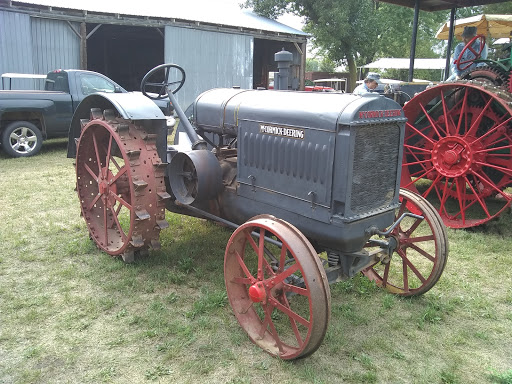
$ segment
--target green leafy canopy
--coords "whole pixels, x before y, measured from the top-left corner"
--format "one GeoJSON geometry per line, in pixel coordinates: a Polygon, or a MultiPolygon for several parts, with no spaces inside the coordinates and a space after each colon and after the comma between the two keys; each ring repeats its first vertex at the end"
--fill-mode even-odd
{"type": "MultiPolygon", "coordinates": [[[[357,67],[383,57],[410,57],[414,9],[371,0],[295,0],[246,0],[243,6],[252,8],[258,14],[275,19],[285,13],[292,13],[303,17],[306,23],[304,30],[312,35],[311,41],[323,56],[338,64],[344,64],[348,66],[351,77],[355,82],[357,67]]],[[[434,37],[441,25],[449,19],[449,11],[427,12],[421,11],[419,17],[416,51],[416,58],[424,58],[445,57],[445,44],[434,37]]],[[[457,17],[466,17],[486,11],[486,7],[470,7],[459,9],[457,17]]],[[[501,11],[509,10],[511,1],[495,7],[501,11]]]]}

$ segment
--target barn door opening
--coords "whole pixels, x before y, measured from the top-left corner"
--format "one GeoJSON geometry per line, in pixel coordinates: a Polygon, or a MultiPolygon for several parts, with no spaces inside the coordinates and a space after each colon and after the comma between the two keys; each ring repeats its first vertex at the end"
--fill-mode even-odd
{"type": "Polygon", "coordinates": [[[164,41],[163,30],[152,27],[141,27],[101,24],[87,24],[87,68],[107,76],[129,91],[139,91],[142,78],[150,69],[164,62],[164,41]]]}

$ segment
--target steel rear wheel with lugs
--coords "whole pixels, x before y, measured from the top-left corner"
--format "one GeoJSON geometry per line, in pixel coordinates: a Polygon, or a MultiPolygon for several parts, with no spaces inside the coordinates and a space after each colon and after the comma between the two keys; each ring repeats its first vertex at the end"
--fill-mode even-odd
{"type": "Polygon", "coordinates": [[[90,120],[82,120],[82,132],[77,144],[76,165],[76,187],[81,207],[81,212],[86,222],[91,237],[100,249],[113,256],[122,256],[126,262],[132,262],[135,253],[145,254],[149,248],[159,249],[159,231],[167,226],[165,219],[165,199],[170,197],[165,190],[164,167],[156,151],[155,141],[156,135],[147,128],[143,121],[135,122],[125,120],[117,116],[113,110],[92,109],[90,120]]]}
{"type": "Polygon", "coordinates": [[[483,224],[490,220],[499,216],[511,203],[512,197],[507,189],[512,185],[512,97],[502,89],[484,83],[460,81],[452,83],[444,83],[426,90],[415,97],[404,106],[404,113],[407,118],[401,186],[419,193],[435,206],[446,225],[453,228],[465,228],[483,224]]]}

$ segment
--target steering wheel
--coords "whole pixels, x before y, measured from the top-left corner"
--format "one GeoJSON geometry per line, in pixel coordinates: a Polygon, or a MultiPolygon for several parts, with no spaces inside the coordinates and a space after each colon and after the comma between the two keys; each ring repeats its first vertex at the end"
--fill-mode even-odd
{"type": "Polygon", "coordinates": [[[162,64],[149,71],[144,77],[141,82],[141,91],[144,95],[153,100],[160,100],[168,97],[167,90],[168,89],[174,94],[182,88],[186,78],[185,72],[183,68],[174,64],[162,64]],[[158,82],[150,81],[150,80],[154,75],[161,79],[163,74],[163,81],[158,82]],[[148,93],[147,88],[151,89],[151,87],[155,89],[158,97],[148,93]]]}
{"type": "Polygon", "coordinates": [[[458,70],[463,71],[471,66],[475,60],[479,59],[484,48],[485,44],[485,36],[481,35],[477,35],[470,40],[466,45],[461,52],[459,56],[455,61],[458,70]],[[471,59],[467,60],[463,60],[463,57],[468,49],[475,57],[471,59]],[[479,40],[479,46],[477,51],[474,50],[472,46],[476,40],[479,40]]]}

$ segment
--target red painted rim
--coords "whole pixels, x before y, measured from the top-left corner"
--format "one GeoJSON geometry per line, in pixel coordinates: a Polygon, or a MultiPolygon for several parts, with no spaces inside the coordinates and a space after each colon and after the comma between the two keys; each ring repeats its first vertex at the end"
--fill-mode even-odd
{"type": "Polygon", "coordinates": [[[497,88],[461,82],[442,84],[422,92],[404,106],[404,113],[407,118],[402,175],[402,187],[418,192],[435,206],[447,227],[464,228],[479,225],[499,216],[511,203],[512,196],[504,190],[512,184],[512,111],[509,106],[509,96],[504,95],[497,88]]]}

